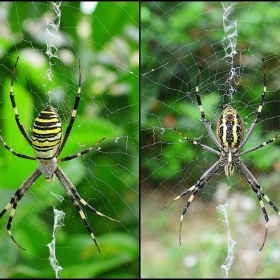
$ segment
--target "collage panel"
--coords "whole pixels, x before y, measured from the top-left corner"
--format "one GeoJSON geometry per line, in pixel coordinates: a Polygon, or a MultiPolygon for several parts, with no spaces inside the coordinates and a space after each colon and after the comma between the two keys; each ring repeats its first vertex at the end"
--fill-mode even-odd
{"type": "Polygon", "coordinates": [[[0,65],[1,69],[0,88],[0,268],[0,278],[130,278],[139,279],[139,2],[2,2],[0,4],[0,65]]]}
{"type": "Polygon", "coordinates": [[[141,30],[140,34],[141,92],[141,278],[238,278],[279,277],[279,272],[276,264],[279,260],[279,216],[280,198],[278,194],[280,178],[280,153],[279,68],[280,64],[278,47],[279,29],[278,20],[279,3],[273,2],[141,2],[140,14],[141,30]]]}

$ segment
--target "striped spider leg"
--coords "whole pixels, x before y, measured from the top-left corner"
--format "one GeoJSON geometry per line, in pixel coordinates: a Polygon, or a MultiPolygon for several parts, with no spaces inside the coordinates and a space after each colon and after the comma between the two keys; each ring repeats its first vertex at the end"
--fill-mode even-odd
{"type": "Polygon", "coordinates": [[[233,176],[234,172],[234,167],[236,167],[252,189],[256,194],[266,222],[264,238],[260,251],[264,247],[267,236],[269,219],[262,199],[263,197],[280,216],[280,211],[265,193],[254,176],[252,174],[242,162],[241,156],[257,150],[268,145],[280,137],[280,133],[273,138],[261,144],[246,150],[244,152],[240,152],[241,148],[247,143],[257,124],[260,118],[261,112],[265,102],[266,94],[266,68],[264,63],[264,59],[262,59],[264,77],[263,90],[260,103],[254,120],[249,129],[247,134],[244,139],[244,123],[238,112],[232,106],[227,105],[218,118],[216,132],[216,138],[209,123],[206,119],[205,114],[201,100],[199,90],[199,79],[201,71],[201,65],[200,63],[197,76],[196,91],[196,97],[202,120],[210,137],[218,147],[219,151],[195,141],[184,135],[174,127],[175,132],[177,133],[187,141],[192,144],[202,148],[219,156],[219,160],[204,173],[198,181],[194,185],[187,189],[160,210],[162,210],[175,201],[190,193],[190,196],[183,209],[181,214],[179,230],[179,242],[181,246],[181,231],[183,218],[188,208],[198,191],[203,188],[206,183],[223,167],[225,171],[226,176],[233,176]]]}
{"type": "Polygon", "coordinates": [[[64,147],[71,132],[75,119],[80,99],[81,89],[81,72],[80,59],[79,62],[79,82],[78,89],[72,112],[71,119],[69,123],[63,141],[62,138],[62,124],[59,116],[53,107],[49,105],[43,110],[39,114],[34,123],[31,136],[30,138],[20,121],[13,90],[14,77],[19,57],[18,56],[15,65],[13,69],[10,90],[10,98],[14,113],[17,125],[25,139],[30,144],[34,151],[35,156],[30,156],[18,153],[5,143],[1,135],[0,140],[6,149],[8,150],[16,156],[21,158],[38,161],[38,166],[35,170],[22,184],[13,195],[9,202],[0,214],[0,220],[12,205],[12,208],[7,225],[8,234],[19,248],[26,250],[17,243],[12,234],[11,229],[12,222],[18,203],[36,180],[37,180],[42,174],[47,181],[53,180],[57,177],[66,193],[78,211],[100,254],[100,249],[94,235],[90,225],[79,203],[86,207],[96,214],[116,222],[120,222],[119,221],[109,217],[98,211],[90,205],[81,197],[71,181],[58,165],[58,162],[68,161],[85,154],[92,150],[102,142],[105,138],[101,139],[90,147],[73,155],[72,155],[57,159],[64,147]]]}

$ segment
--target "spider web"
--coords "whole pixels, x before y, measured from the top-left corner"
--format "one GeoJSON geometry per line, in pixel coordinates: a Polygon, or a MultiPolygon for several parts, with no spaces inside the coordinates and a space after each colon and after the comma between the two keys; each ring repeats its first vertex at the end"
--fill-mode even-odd
{"type": "MultiPolygon", "coordinates": [[[[12,226],[13,237],[27,250],[22,252],[13,242],[7,233],[6,227],[10,211],[5,214],[0,221],[0,276],[4,278],[14,277],[57,278],[75,277],[134,278],[138,276],[138,210],[139,206],[138,175],[139,93],[139,74],[138,3],[112,2],[0,2],[0,47],[1,67],[0,132],[7,144],[20,153],[33,156],[33,151],[20,133],[15,121],[9,94],[12,70],[17,56],[19,57],[14,86],[14,93],[21,121],[29,135],[35,118],[46,106],[51,105],[56,109],[61,119],[64,133],[68,126],[78,88],[79,69],[78,58],[80,58],[82,73],[82,92],[76,119],[70,136],[61,155],[63,157],[77,153],[89,147],[104,137],[106,138],[97,148],[85,155],[60,165],[79,192],[82,198],[99,211],[121,222],[116,223],[101,217],[83,208],[101,250],[99,254],[77,210],[58,182],[48,182],[40,177],[34,184],[18,204],[12,226]],[[59,223],[57,213],[65,217],[59,223]]],[[[0,205],[3,210],[16,190],[37,166],[36,162],[18,158],[0,146],[0,205]]]]}
{"type": "MultiPolygon", "coordinates": [[[[174,126],[190,138],[216,149],[202,122],[195,95],[195,88],[199,63],[202,62],[202,68],[199,89],[206,117],[215,133],[217,120],[224,106],[230,104],[237,109],[245,122],[245,134],[254,120],[263,90],[263,78],[262,57],[264,58],[267,72],[267,98],[261,114],[261,119],[243,150],[256,146],[277,135],[280,127],[279,92],[279,56],[278,39],[280,34],[278,17],[275,11],[279,9],[279,3],[256,3],[244,2],[240,3],[186,2],[142,2],[141,7],[141,208],[141,251],[142,277],[188,278],[219,277],[276,277],[280,273],[274,268],[280,257],[279,242],[279,216],[264,199],[263,200],[270,220],[267,240],[263,250],[259,252],[264,237],[265,221],[257,197],[236,169],[233,177],[227,178],[222,169],[198,192],[184,216],[182,228],[182,247],[178,241],[179,224],[181,212],[189,197],[185,196],[160,212],[161,208],[197,182],[204,172],[218,160],[217,156],[187,142],[173,131],[174,126]]],[[[280,203],[278,196],[280,172],[279,140],[268,146],[243,156],[243,163],[247,166],[271,200],[279,207],[280,203]]]]}

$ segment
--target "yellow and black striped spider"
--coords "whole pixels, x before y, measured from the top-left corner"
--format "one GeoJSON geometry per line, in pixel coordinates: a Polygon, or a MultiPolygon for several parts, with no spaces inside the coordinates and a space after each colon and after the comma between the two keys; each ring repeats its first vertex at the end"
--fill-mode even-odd
{"type": "Polygon", "coordinates": [[[13,69],[10,90],[10,98],[14,112],[17,125],[25,139],[30,144],[34,151],[35,156],[30,156],[18,153],[8,146],[0,135],[0,140],[6,149],[13,153],[16,156],[31,160],[37,160],[39,164],[35,171],[27,178],[14,194],[9,202],[0,214],[0,220],[12,205],[12,209],[8,221],[7,227],[8,233],[16,245],[20,248],[26,250],[16,242],[11,231],[11,226],[15,211],[18,203],[38,177],[43,174],[44,178],[48,180],[55,179],[55,175],[60,182],[66,193],[78,211],[100,254],[100,250],[90,225],[82,209],[77,200],[79,201],[93,212],[101,216],[117,222],[119,221],[109,217],[96,210],[81,197],[72,182],[58,165],[58,162],[68,161],[87,153],[100,144],[105,138],[103,138],[90,147],[80,152],[73,155],[58,159],[58,158],[64,147],[70,134],[75,118],[80,99],[81,89],[81,72],[80,59],[79,62],[79,82],[78,89],[72,113],[71,119],[68,126],[63,141],[62,138],[62,126],[60,118],[52,106],[47,106],[44,110],[43,109],[35,120],[31,138],[27,133],[20,121],[20,120],[13,92],[13,86],[16,69],[19,57],[18,56],[15,65],[13,69]]]}
{"type": "Polygon", "coordinates": [[[217,122],[216,137],[214,135],[209,122],[206,119],[199,92],[199,79],[201,71],[201,64],[200,64],[197,76],[196,89],[196,97],[203,122],[210,137],[218,147],[219,151],[190,139],[175,128],[173,129],[187,141],[219,156],[219,160],[204,173],[198,181],[194,185],[187,189],[160,210],[162,210],[173,202],[190,193],[190,196],[183,209],[181,214],[179,230],[179,242],[181,246],[181,231],[183,218],[189,206],[197,193],[210,179],[214,175],[223,167],[227,176],[232,176],[234,171],[235,166],[244,177],[251,188],[256,194],[266,222],[266,226],[263,243],[260,250],[262,250],[266,240],[268,229],[268,223],[269,219],[263,202],[262,197],[267,201],[276,212],[280,215],[280,211],[264,192],[256,179],[243,163],[241,160],[241,156],[263,147],[279,138],[280,134],[277,135],[273,138],[259,145],[240,153],[241,148],[245,145],[253,132],[259,120],[266,96],[266,70],[264,62],[262,58],[264,77],[264,87],[261,99],[256,115],[255,119],[250,128],[245,138],[244,137],[244,124],[242,119],[238,112],[231,106],[227,105],[219,117],[217,122]]]}

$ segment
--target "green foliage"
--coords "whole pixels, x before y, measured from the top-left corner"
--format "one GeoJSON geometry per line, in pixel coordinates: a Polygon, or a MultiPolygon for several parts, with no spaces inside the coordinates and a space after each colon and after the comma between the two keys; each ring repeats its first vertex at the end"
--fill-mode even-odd
{"type": "MultiPolygon", "coordinates": [[[[200,152],[195,146],[188,143],[177,144],[180,137],[171,137],[173,127],[177,128],[189,137],[199,139],[201,143],[214,147],[208,136],[201,119],[195,96],[196,79],[199,61],[203,61],[199,88],[207,120],[211,122],[212,128],[215,132],[217,119],[224,105],[230,103],[239,111],[245,122],[247,131],[254,119],[263,89],[263,74],[261,62],[261,57],[265,58],[267,73],[267,87],[268,91],[265,105],[262,111],[260,123],[245,148],[259,144],[273,137],[280,128],[272,118],[280,118],[277,103],[273,100],[277,99],[277,75],[273,75],[274,70],[280,65],[277,57],[278,39],[280,30],[279,25],[275,25],[278,19],[273,10],[280,4],[258,3],[251,4],[247,2],[238,3],[234,6],[233,13],[228,16],[228,20],[237,20],[238,24],[237,47],[237,53],[233,63],[235,67],[244,67],[239,80],[233,85],[236,91],[230,99],[226,82],[230,71],[229,58],[224,58],[225,54],[222,39],[225,34],[222,21],[223,11],[221,3],[203,2],[143,2],[141,6],[141,66],[142,72],[141,95],[141,124],[143,137],[142,152],[145,156],[143,170],[150,180],[165,180],[174,177],[167,170],[172,170],[173,174],[185,170],[181,168],[193,161],[195,156],[199,157],[200,152]],[[159,158],[166,163],[165,167],[159,168],[158,163],[159,158]],[[162,135],[163,128],[168,136],[162,135]],[[183,145],[185,153],[181,150],[183,145]],[[255,61],[254,57],[260,58],[255,61]],[[272,133],[262,133],[267,131],[272,133]]],[[[277,162],[279,155],[267,157],[268,150],[263,149],[258,152],[246,155],[245,158],[254,158],[252,169],[256,171],[266,171],[273,170],[273,164],[277,162]]],[[[217,156],[208,152],[207,159],[211,162],[217,161],[217,156]]],[[[275,143],[266,149],[273,149],[275,143]]],[[[201,177],[201,172],[195,178],[201,177]]]]}

